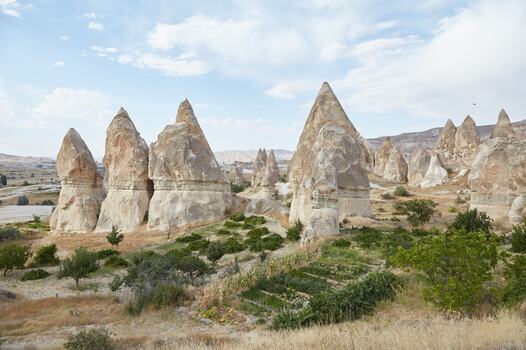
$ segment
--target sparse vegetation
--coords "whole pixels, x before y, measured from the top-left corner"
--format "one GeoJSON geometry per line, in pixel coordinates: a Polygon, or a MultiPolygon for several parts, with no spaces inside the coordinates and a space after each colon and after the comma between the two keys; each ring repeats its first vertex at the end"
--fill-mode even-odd
{"type": "Polygon", "coordinates": [[[57,247],[54,243],[49,245],[45,245],[40,247],[37,251],[33,258],[31,265],[33,267],[50,266],[54,266],[60,264],[60,260],[56,255],[57,251],[57,247]]]}
{"type": "Polygon", "coordinates": [[[17,201],[17,205],[21,206],[25,205],[28,205],[29,203],[29,201],[26,195],[21,195],[23,196],[18,196],[17,201]]]}
{"type": "Polygon", "coordinates": [[[97,263],[97,255],[81,247],[75,250],[74,254],[69,258],[63,261],[62,268],[60,272],[59,277],[68,277],[72,278],[75,282],[76,287],[78,290],[80,279],[88,276],[92,272],[96,271],[100,267],[97,263]]]}
{"type": "Polygon", "coordinates": [[[299,220],[296,220],[293,226],[288,229],[286,234],[286,238],[291,241],[296,241],[300,240],[304,227],[303,223],[298,219],[299,220]]]}
{"type": "Polygon", "coordinates": [[[425,199],[415,199],[396,203],[395,208],[397,211],[404,215],[407,215],[407,219],[413,227],[422,226],[430,221],[431,217],[436,213],[436,209],[437,204],[431,200],[425,199]]]}
{"type": "Polygon", "coordinates": [[[11,226],[8,226],[0,228],[0,242],[8,240],[11,240],[19,238],[21,234],[19,229],[15,227],[11,226]]]}
{"type": "Polygon", "coordinates": [[[223,245],[219,242],[211,242],[206,249],[206,256],[209,261],[214,265],[216,265],[217,261],[222,258],[225,253],[225,249],[223,245]]]}
{"type": "Polygon", "coordinates": [[[92,329],[82,330],[75,334],[67,337],[64,347],[67,350],[114,350],[114,343],[112,339],[108,330],[104,328],[94,328],[92,329]]]}
{"type": "Polygon", "coordinates": [[[24,273],[20,280],[22,281],[26,281],[42,279],[47,277],[51,274],[42,269],[35,269],[24,273]]]}
{"type": "Polygon", "coordinates": [[[27,261],[31,256],[30,247],[14,244],[10,244],[0,247],[0,270],[4,270],[3,274],[4,278],[8,272],[14,269],[22,269],[25,265],[27,261]]]}
{"type": "Polygon", "coordinates": [[[405,187],[401,185],[400,185],[396,187],[394,191],[394,195],[398,197],[408,197],[409,195],[409,193],[405,187]]]}

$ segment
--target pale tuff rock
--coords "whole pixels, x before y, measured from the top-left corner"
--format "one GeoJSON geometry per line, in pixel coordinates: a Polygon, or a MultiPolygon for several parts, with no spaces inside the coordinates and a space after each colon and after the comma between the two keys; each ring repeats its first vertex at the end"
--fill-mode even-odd
{"type": "Polygon", "coordinates": [[[230,191],[230,184],[218,164],[200,127],[189,102],[185,100],[179,107],[175,123],[167,126],[159,135],[157,141],[151,144],[149,156],[149,177],[153,180],[155,192],[150,202],[148,221],[149,228],[155,230],[170,230],[189,225],[195,225],[221,219],[238,204],[236,198],[230,191]]]}
{"type": "Polygon", "coordinates": [[[430,157],[429,165],[427,170],[420,184],[421,187],[424,188],[432,187],[446,183],[448,179],[448,172],[442,167],[441,161],[439,157],[436,153],[432,153],[430,157]]]}
{"type": "Polygon", "coordinates": [[[375,174],[389,181],[403,183],[407,181],[408,167],[407,163],[398,148],[394,145],[389,137],[384,140],[382,145],[377,152],[375,156],[375,163],[374,170],[375,174]]]}
{"type": "Polygon", "coordinates": [[[108,193],[102,204],[101,210],[96,229],[97,232],[106,232],[111,230],[113,225],[117,226],[124,232],[130,232],[135,231],[143,224],[148,212],[149,202],[152,192],[152,187],[148,177],[148,147],[146,143],[140,136],[127,112],[122,107],[108,127],[106,135],[105,155],[103,161],[106,170],[105,177],[105,182],[108,193]]]}
{"type": "Polygon", "coordinates": [[[236,185],[241,185],[245,183],[246,182],[242,171],[239,167],[236,166],[234,169],[233,183],[236,185]]]}
{"type": "Polygon", "coordinates": [[[262,198],[254,198],[256,199],[251,199],[246,208],[245,213],[252,215],[263,215],[274,219],[278,221],[284,227],[288,226],[289,221],[290,209],[283,205],[278,201],[262,198]]]}
{"type": "Polygon", "coordinates": [[[268,155],[266,161],[264,172],[261,181],[261,186],[274,186],[278,182],[280,178],[279,173],[279,169],[274,152],[271,150],[268,155]]]}
{"type": "Polygon", "coordinates": [[[454,161],[455,136],[457,131],[457,129],[451,120],[452,119],[448,119],[445,126],[441,131],[435,144],[433,150],[439,155],[441,160],[446,164],[449,164],[454,161]]]}
{"type": "Polygon", "coordinates": [[[100,210],[101,204],[104,198],[103,179],[98,171],[94,160],[91,153],[79,134],[74,129],[70,129],[65,136],[56,160],[57,173],[62,185],[57,205],[50,219],[50,226],[52,231],[67,232],[91,232],[95,228],[100,210]]]}
{"type": "Polygon", "coordinates": [[[511,224],[519,224],[523,222],[524,218],[523,212],[524,208],[526,205],[526,195],[522,193],[522,195],[517,196],[512,203],[509,213],[508,212],[508,217],[511,224]]]}
{"type": "Polygon", "coordinates": [[[490,140],[480,145],[478,153],[473,163],[468,179],[471,192],[470,208],[475,208],[487,212],[488,215],[495,219],[507,217],[512,204],[516,197],[526,193],[526,141],[499,137],[490,140]]]}
{"type": "Polygon", "coordinates": [[[431,150],[419,148],[414,152],[408,165],[408,184],[411,186],[420,186],[421,182],[423,179],[428,169],[431,158],[432,152],[431,150]]]}
{"type": "Polygon", "coordinates": [[[511,139],[515,138],[515,133],[511,124],[510,118],[507,114],[502,108],[499,114],[497,123],[494,128],[490,139],[499,138],[511,139]]]}
{"type": "Polygon", "coordinates": [[[454,157],[460,161],[464,163],[464,165],[471,166],[479,147],[480,143],[480,139],[476,124],[472,118],[468,115],[463,122],[458,128],[455,135],[454,150],[454,157]]]}
{"type": "Polygon", "coordinates": [[[353,215],[370,216],[369,185],[364,157],[363,145],[360,141],[359,134],[349,120],[328,84],[324,83],[321,88],[307,120],[291,163],[289,173],[289,178],[292,186],[293,196],[291,205],[290,222],[299,220],[306,224],[306,233],[316,229],[315,235],[323,234],[336,233],[339,220],[353,215]],[[324,224],[324,229],[318,226],[324,224]]]}
{"type": "Polygon", "coordinates": [[[266,166],[267,156],[266,150],[259,149],[255,160],[252,174],[251,179],[251,186],[253,187],[257,187],[261,185],[262,178],[263,178],[266,166]]]}

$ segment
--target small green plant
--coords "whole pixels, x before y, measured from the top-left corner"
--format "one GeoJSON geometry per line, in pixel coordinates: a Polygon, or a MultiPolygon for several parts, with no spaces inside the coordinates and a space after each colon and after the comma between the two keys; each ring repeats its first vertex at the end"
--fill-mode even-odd
{"type": "Polygon", "coordinates": [[[188,300],[188,296],[184,288],[175,285],[163,284],[159,284],[154,290],[152,298],[152,304],[157,308],[168,306],[178,306],[182,304],[186,300],[188,300]]]}
{"type": "Polygon", "coordinates": [[[225,228],[233,229],[242,227],[243,225],[241,223],[229,220],[228,220],[223,224],[225,228]]]}
{"type": "Polygon", "coordinates": [[[104,266],[107,267],[113,268],[126,267],[129,265],[128,261],[124,258],[118,255],[112,255],[104,262],[104,266]]]}
{"type": "Polygon", "coordinates": [[[237,239],[233,237],[231,237],[221,243],[223,245],[225,254],[233,254],[245,250],[246,248],[242,242],[241,242],[237,239]]]}
{"type": "Polygon", "coordinates": [[[120,243],[124,238],[124,236],[120,231],[116,225],[112,225],[112,229],[110,233],[106,236],[108,243],[110,243],[113,249],[117,250],[120,243]]]}
{"type": "Polygon", "coordinates": [[[209,240],[201,239],[199,240],[193,241],[188,244],[188,249],[190,249],[192,251],[197,251],[201,254],[205,254],[206,250],[208,247],[210,243],[210,241],[209,240]]]}
{"type": "Polygon", "coordinates": [[[188,243],[200,240],[203,238],[201,235],[195,232],[194,232],[189,235],[180,237],[175,240],[176,242],[181,243],[188,243]]]}
{"type": "Polygon", "coordinates": [[[50,273],[42,269],[35,269],[24,273],[20,280],[23,281],[36,280],[45,278],[51,275],[50,274],[50,273]]]}
{"type": "Polygon", "coordinates": [[[54,266],[60,264],[60,259],[56,255],[57,251],[57,247],[54,243],[49,245],[45,245],[40,247],[36,253],[31,264],[32,267],[49,266],[54,266]]]}
{"type": "Polygon", "coordinates": [[[7,178],[4,174],[0,174],[0,184],[4,186],[8,185],[7,184],[7,178]]]}
{"type": "Polygon", "coordinates": [[[223,229],[219,229],[216,233],[218,235],[220,235],[227,236],[232,234],[232,231],[225,229],[221,228],[223,229]]]}
{"type": "Polygon", "coordinates": [[[427,223],[436,212],[436,208],[437,204],[431,200],[425,199],[413,199],[415,200],[410,200],[396,203],[395,208],[396,210],[404,215],[407,215],[407,219],[413,227],[422,226],[427,223]]]}
{"type": "Polygon", "coordinates": [[[515,306],[526,298],[526,255],[516,255],[514,258],[513,263],[507,263],[505,272],[506,280],[506,284],[499,292],[499,296],[502,302],[507,305],[515,306]]]}
{"type": "Polygon", "coordinates": [[[451,229],[462,229],[468,232],[482,232],[489,236],[493,227],[493,220],[484,212],[480,212],[476,209],[468,210],[462,213],[457,214],[456,218],[450,226],[451,229]]]}
{"type": "Polygon", "coordinates": [[[119,252],[115,250],[111,249],[102,249],[104,250],[100,250],[94,253],[96,256],[97,260],[100,260],[108,258],[112,256],[120,255],[119,254],[119,252]]]}
{"type": "Polygon", "coordinates": [[[0,269],[4,270],[3,274],[4,278],[8,272],[16,268],[18,269],[22,269],[27,261],[31,256],[31,252],[29,247],[15,244],[11,244],[0,247],[0,269]]]}
{"type": "Polygon", "coordinates": [[[348,239],[344,238],[340,238],[332,242],[332,246],[334,247],[341,248],[348,248],[351,244],[351,243],[348,239]]]}
{"type": "Polygon", "coordinates": [[[73,335],[67,337],[63,347],[67,350],[114,350],[114,343],[112,339],[108,330],[104,328],[92,328],[94,329],[83,330],[73,335]]]}
{"type": "Polygon", "coordinates": [[[381,243],[383,235],[382,232],[376,229],[368,227],[362,227],[352,233],[351,237],[360,247],[370,249],[379,247],[381,243]]]}
{"type": "Polygon", "coordinates": [[[286,237],[288,240],[292,241],[296,241],[300,240],[304,227],[303,223],[298,219],[299,220],[296,220],[293,226],[287,230],[286,237]]]}
{"type": "Polygon", "coordinates": [[[511,237],[511,249],[513,252],[522,253],[526,253],[526,220],[525,220],[522,225],[518,225],[513,227],[513,229],[511,237]]]}
{"type": "Polygon", "coordinates": [[[246,218],[244,214],[243,213],[240,213],[238,214],[233,215],[228,219],[235,222],[241,222],[245,220],[246,218]]]}
{"type": "Polygon", "coordinates": [[[225,253],[225,249],[223,245],[219,242],[210,242],[206,250],[206,255],[209,261],[214,265],[216,265],[217,261],[221,259],[221,258],[225,253]]]}
{"type": "Polygon", "coordinates": [[[408,197],[409,195],[409,191],[408,193],[407,189],[403,186],[400,185],[396,187],[394,191],[394,195],[398,197],[408,197]]]}
{"type": "Polygon", "coordinates": [[[245,223],[255,225],[255,226],[265,224],[266,222],[266,221],[265,217],[252,215],[253,216],[246,217],[245,222],[245,223]]]}
{"type": "Polygon", "coordinates": [[[75,250],[74,254],[69,258],[63,261],[62,268],[59,274],[59,277],[71,277],[75,282],[76,287],[78,290],[80,279],[88,276],[92,272],[96,271],[99,267],[97,263],[97,258],[95,254],[82,247],[75,250]]]}
{"type": "Polygon", "coordinates": [[[0,228],[0,242],[7,240],[15,239],[19,238],[21,234],[19,229],[15,227],[11,226],[8,226],[0,228]]]}

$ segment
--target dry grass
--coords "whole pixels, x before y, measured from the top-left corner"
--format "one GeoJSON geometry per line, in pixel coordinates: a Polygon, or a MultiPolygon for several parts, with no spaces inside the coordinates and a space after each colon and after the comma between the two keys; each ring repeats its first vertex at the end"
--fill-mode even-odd
{"type": "Polygon", "coordinates": [[[0,309],[0,334],[3,336],[21,336],[33,333],[44,332],[56,327],[87,325],[100,325],[120,321],[126,318],[123,311],[123,306],[110,297],[96,297],[91,296],[87,297],[53,298],[48,298],[37,300],[25,300],[11,304],[5,305],[0,309]]]}
{"type": "Polygon", "coordinates": [[[463,349],[526,349],[526,328],[523,321],[516,315],[511,313],[500,313],[497,318],[488,318],[479,320],[463,319],[448,319],[438,316],[434,318],[409,321],[372,322],[362,321],[330,326],[314,327],[297,331],[245,333],[235,337],[230,338],[218,337],[217,341],[210,338],[186,337],[165,346],[160,349],[215,349],[219,350],[246,349],[276,350],[283,349],[291,350],[320,349],[351,349],[370,350],[393,349],[408,350],[419,349],[434,350],[463,349]]]}

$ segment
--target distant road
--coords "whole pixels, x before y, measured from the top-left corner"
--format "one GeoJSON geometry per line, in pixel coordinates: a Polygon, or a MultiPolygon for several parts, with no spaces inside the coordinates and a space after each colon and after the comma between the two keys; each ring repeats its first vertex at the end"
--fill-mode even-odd
{"type": "Polygon", "coordinates": [[[0,224],[21,222],[33,220],[33,214],[42,217],[42,218],[51,214],[53,206],[31,206],[0,206],[0,224]]]}

